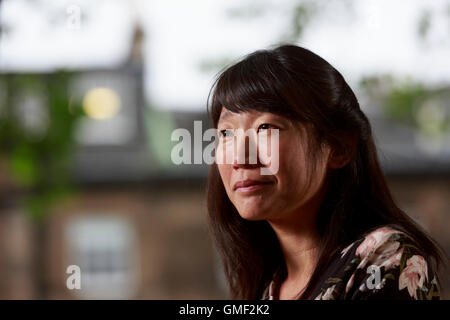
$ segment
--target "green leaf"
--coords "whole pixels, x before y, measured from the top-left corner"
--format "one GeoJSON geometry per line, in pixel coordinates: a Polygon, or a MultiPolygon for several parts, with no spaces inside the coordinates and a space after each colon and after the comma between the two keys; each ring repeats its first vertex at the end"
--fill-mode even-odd
{"type": "Polygon", "coordinates": [[[393,274],[389,273],[385,275],[384,278],[388,279],[395,280],[395,276],[393,274]]]}
{"type": "Polygon", "coordinates": [[[33,150],[29,146],[23,145],[17,148],[11,153],[9,158],[11,174],[16,183],[24,187],[30,187],[36,182],[38,174],[38,168],[33,150]]]}
{"type": "Polygon", "coordinates": [[[325,282],[326,283],[338,283],[342,281],[342,279],[340,278],[334,277],[330,277],[332,278],[328,278],[325,282]]]}

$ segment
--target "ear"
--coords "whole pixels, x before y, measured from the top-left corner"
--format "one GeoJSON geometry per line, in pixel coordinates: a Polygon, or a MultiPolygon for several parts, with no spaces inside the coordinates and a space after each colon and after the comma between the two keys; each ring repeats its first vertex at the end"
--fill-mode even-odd
{"type": "Polygon", "coordinates": [[[336,145],[332,149],[329,156],[328,163],[328,168],[333,169],[339,169],[347,165],[353,158],[356,152],[359,137],[356,131],[349,132],[340,132],[338,136],[338,141],[336,145]]]}

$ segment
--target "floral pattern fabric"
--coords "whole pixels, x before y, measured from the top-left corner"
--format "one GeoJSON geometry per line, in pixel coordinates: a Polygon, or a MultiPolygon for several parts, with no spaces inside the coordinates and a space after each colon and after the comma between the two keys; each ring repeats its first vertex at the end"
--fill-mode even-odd
{"type": "MultiPolygon", "coordinates": [[[[310,298],[317,300],[356,300],[379,299],[403,299],[426,300],[440,299],[439,291],[436,278],[426,255],[419,248],[416,242],[411,236],[392,225],[386,225],[366,233],[359,239],[344,248],[340,248],[334,255],[333,259],[310,298]]],[[[262,299],[273,300],[276,296],[277,283],[274,278],[263,294],[262,299]]]]}

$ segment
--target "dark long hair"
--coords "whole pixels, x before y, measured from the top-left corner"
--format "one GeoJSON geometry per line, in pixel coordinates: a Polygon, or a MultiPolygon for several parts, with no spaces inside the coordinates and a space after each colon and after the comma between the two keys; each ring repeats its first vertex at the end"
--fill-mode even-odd
{"type": "MultiPolygon", "coordinates": [[[[301,297],[310,297],[334,250],[357,239],[360,235],[375,227],[388,224],[399,225],[417,241],[422,250],[429,255],[435,268],[443,262],[442,254],[437,243],[419,226],[395,204],[379,163],[370,125],[353,92],[340,73],[324,59],[304,48],[292,45],[284,45],[268,50],[258,50],[221,72],[211,88],[207,108],[215,129],[223,106],[233,112],[264,111],[281,115],[309,126],[316,147],[325,142],[335,149],[348,147],[344,139],[347,133],[357,134],[357,142],[350,162],[343,167],[328,172],[329,182],[323,202],[317,216],[317,227],[320,237],[319,256],[317,265],[301,297]]],[[[207,193],[208,219],[210,229],[222,258],[224,270],[232,299],[260,299],[276,270],[285,265],[276,235],[267,221],[250,221],[242,218],[228,197],[218,171],[217,164],[210,166],[207,193]]],[[[313,165],[316,161],[308,161],[313,165]]]]}

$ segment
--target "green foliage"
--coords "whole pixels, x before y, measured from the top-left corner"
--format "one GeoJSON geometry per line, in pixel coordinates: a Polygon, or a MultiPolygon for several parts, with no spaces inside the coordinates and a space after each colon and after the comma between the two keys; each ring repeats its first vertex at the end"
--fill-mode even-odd
{"type": "Polygon", "coordinates": [[[29,188],[33,187],[33,185],[37,183],[38,179],[38,165],[35,158],[34,151],[31,145],[24,143],[11,150],[9,157],[9,162],[10,172],[13,178],[18,185],[29,188]]]}
{"type": "Polygon", "coordinates": [[[383,112],[388,118],[407,125],[412,126],[421,131],[422,134],[431,137],[438,137],[442,135],[450,129],[450,113],[448,109],[448,98],[450,94],[450,90],[445,87],[440,88],[430,87],[422,83],[416,81],[400,79],[392,76],[387,75],[383,76],[365,77],[360,83],[361,88],[372,102],[382,108],[383,112]]]}
{"type": "Polygon", "coordinates": [[[315,14],[317,2],[306,1],[308,2],[301,2],[296,5],[293,10],[292,15],[292,33],[288,39],[291,41],[298,41],[303,34],[306,27],[309,23],[312,18],[315,14]]]}
{"type": "Polygon", "coordinates": [[[426,99],[428,92],[421,84],[409,82],[398,87],[392,88],[385,98],[385,102],[383,106],[387,115],[393,119],[415,125],[415,110],[425,97],[426,99]]]}
{"type": "Polygon", "coordinates": [[[432,18],[432,14],[430,10],[423,10],[425,11],[421,12],[420,18],[418,22],[417,32],[420,38],[420,39],[425,40],[430,30],[432,18]]]}
{"type": "Polygon", "coordinates": [[[81,103],[70,98],[68,90],[73,73],[61,71],[49,74],[6,74],[0,75],[0,82],[4,91],[5,98],[0,106],[0,157],[4,158],[8,164],[8,174],[16,187],[23,191],[22,204],[34,221],[40,221],[46,217],[52,205],[62,198],[74,191],[71,181],[70,170],[71,153],[74,146],[74,134],[76,122],[82,115],[81,103]],[[24,97],[41,100],[41,115],[46,121],[45,131],[37,133],[24,124],[25,111],[20,107],[24,102],[24,97]]]}

